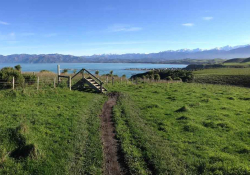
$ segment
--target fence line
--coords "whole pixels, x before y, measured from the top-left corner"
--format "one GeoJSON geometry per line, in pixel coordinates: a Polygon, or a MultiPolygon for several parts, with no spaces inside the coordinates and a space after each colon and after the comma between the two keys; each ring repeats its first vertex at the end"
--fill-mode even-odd
{"type": "MultiPolygon", "coordinates": [[[[71,80],[71,77],[69,80],[63,79],[62,78],[59,84],[57,81],[57,77],[47,77],[49,78],[43,77],[37,77],[36,79],[30,80],[24,80],[26,81],[19,83],[21,82],[16,81],[14,77],[13,76],[12,80],[7,81],[2,79],[0,79],[0,89],[7,89],[20,90],[24,89],[35,90],[44,90],[49,88],[64,87],[69,87],[69,89],[83,77],[81,76],[80,75],[78,79],[71,80]]],[[[135,85],[143,83],[167,83],[165,84],[174,83],[180,83],[183,81],[179,80],[161,80],[141,79],[128,79],[123,77],[107,76],[98,76],[99,79],[104,82],[104,86],[114,86],[119,84],[128,85],[135,85]]]]}

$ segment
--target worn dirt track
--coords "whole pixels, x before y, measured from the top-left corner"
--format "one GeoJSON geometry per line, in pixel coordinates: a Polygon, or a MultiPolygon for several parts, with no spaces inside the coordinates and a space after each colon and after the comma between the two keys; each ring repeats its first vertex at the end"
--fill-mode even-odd
{"type": "Polygon", "coordinates": [[[118,95],[117,93],[111,93],[113,94],[109,94],[109,98],[108,101],[104,104],[101,117],[101,134],[103,146],[104,158],[104,175],[122,175],[127,174],[121,157],[122,157],[119,153],[119,145],[117,140],[116,137],[115,127],[112,118],[112,110],[117,101],[118,95]]]}

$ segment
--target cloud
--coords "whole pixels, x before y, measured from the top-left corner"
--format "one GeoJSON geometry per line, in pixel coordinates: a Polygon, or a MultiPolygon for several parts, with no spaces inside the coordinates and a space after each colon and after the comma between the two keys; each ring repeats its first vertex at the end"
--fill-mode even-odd
{"type": "Polygon", "coordinates": [[[0,21],[0,24],[3,25],[11,25],[9,23],[2,21],[0,21]]]}
{"type": "Polygon", "coordinates": [[[29,33],[22,33],[21,36],[34,36],[35,34],[36,33],[31,33],[27,32],[29,33]]]}
{"type": "Polygon", "coordinates": [[[201,19],[208,21],[212,20],[214,18],[212,17],[204,17],[201,19]]]}
{"type": "Polygon", "coordinates": [[[95,46],[118,45],[130,45],[147,44],[206,44],[209,42],[197,41],[170,41],[164,40],[166,41],[162,40],[142,40],[140,41],[121,41],[105,42],[94,42],[90,43],[92,42],[81,43],[82,45],[95,46]]]}
{"type": "Polygon", "coordinates": [[[182,26],[191,27],[195,25],[192,23],[185,23],[181,25],[184,25],[182,26]]]}
{"type": "Polygon", "coordinates": [[[134,32],[142,30],[142,28],[140,27],[135,27],[127,25],[116,24],[118,25],[114,25],[110,27],[109,26],[109,31],[112,32],[134,32]]]}
{"type": "Polygon", "coordinates": [[[58,33],[51,33],[49,34],[45,34],[42,36],[47,37],[53,37],[58,35],[58,33]]]}
{"type": "Polygon", "coordinates": [[[6,34],[1,34],[0,32],[0,40],[4,41],[15,40],[16,39],[16,35],[13,31],[12,33],[6,34]]]}

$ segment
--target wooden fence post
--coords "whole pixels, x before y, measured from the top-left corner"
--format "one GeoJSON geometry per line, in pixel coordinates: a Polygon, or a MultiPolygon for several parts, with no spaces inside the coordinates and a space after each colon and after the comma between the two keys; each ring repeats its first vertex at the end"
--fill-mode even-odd
{"type": "Polygon", "coordinates": [[[56,78],[54,78],[54,88],[56,88],[56,78]]]}
{"type": "Polygon", "coordinates": [[[71,92],[71,75],[69,78],[68,84],[69,82],[68,86],[69,84],[69,88],[71,92]]]}
{"type": "Polygon", "coordinates": [[[58,85],[60,81],[60,76],[59,78],[60,74],[60,65],[57,65],[58,78],[58,85]]]}
{"type": "Polygon", "coordinates": [[[114,77],[112,77],[112,85],[114,85],[114,77]]]}
{"type": "Polygon", "coordinates": [[[12,84],[12,88],[14,91],[15,85],[15,78],[13,76],[12,84]]]}
{"type": "Polygon", "coordinates": [[[121,77],[120,82],[122,85],[122,79],[121,77]]]}
{"type": "Polygon", "coordinates": [[[37,79],[37,90],[39,90],[39,76],[37,79]]]}

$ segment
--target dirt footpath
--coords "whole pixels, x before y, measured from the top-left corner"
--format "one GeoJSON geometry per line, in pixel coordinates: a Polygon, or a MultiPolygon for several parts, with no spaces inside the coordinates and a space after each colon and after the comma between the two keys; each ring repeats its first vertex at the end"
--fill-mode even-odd
{"type": "Polygon", "coordinates": [[[126,169],[123,162],[122,157],[119,153],[119,148],[120,148],[117,140],[116,137],[115,127],[112,118],[112,110],[117,101],[118,95],[118,93],[111,93],[107,102],[104,104],[101,117],[101,134],[103,146],[104,156],[104,175],[122,175],[127,174],[126,169]]]}

